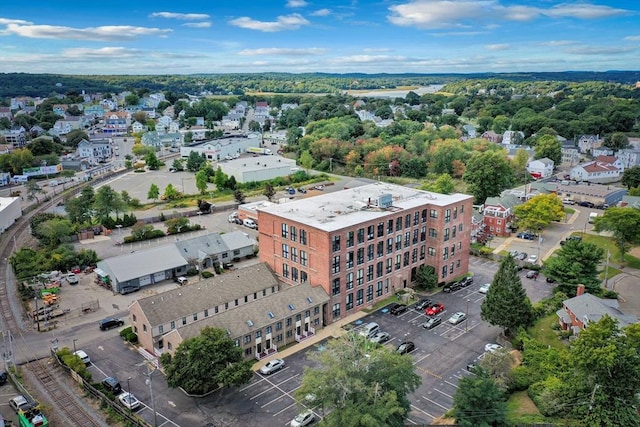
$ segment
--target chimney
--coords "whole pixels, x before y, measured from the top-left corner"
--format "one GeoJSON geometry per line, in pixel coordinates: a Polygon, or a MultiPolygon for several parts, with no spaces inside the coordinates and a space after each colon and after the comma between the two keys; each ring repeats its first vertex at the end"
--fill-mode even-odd
{"type": "Polygon", "coordinates": [[[585,285],[581,284],[580,283],[577,287],[577,291],[576,296],[580,296],[580,295],[584,294],[585,290],[585,285]]]}

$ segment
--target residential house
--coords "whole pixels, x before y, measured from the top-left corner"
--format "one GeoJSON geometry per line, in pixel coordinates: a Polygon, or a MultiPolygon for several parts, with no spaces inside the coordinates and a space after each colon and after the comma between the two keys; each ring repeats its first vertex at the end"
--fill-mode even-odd
{"type": "Polygon", "coordinates": [[[578,164],[580,160],[580,153],[578,149],[573,145],[573,141],[568,145],[563,145],[561,148],[562,157],[561,162],[564,166],[565,165],[573,166],[578,164]]]}
{"type": "Polygon", "coordinates": [[[514,131],[508,130],[503,133],[501,143],[505,145],[511,145],[513,144],[518,145],[523,141],[525,136],[523,132],[519,131],[514,131]]]}
{"type": "Polygon", "coordinates": [[[522,203],[520,199],[513,195],[506,195],[498,197],[490,197],[486,199],[483,206],[484,224],[484,228],[487,233],[495,236],[508,237],[512,231],[511,227],[515,217],[514,208],[522,203]]]}
{"type": "Polygon", "coordinates": [[[12,128],[4,131],[3,133],[4,139],[5,137],[6,144],[10,145],[14,148],[19,148],[24,147],[27,143],[26,135],[26,131],[24,127],[20,126],[13,126],[12,128]]]}
{"type": "Polygon", "coordinates": [[[636,196],[624,195],[619,203],[619,207],[627,207],[639,208],[640,210],[640,196],[636,196]]]}
{"type": "Polygon", "coordinates": [[[499,143],[500,141],[501,136],[494,132],[490,130],[489,131],[485,131],[480,137],[494,143],[499,143]]]}
{"type": "Polygon", "coordinates": [[[134,121],[131,126],[132,132],[135,133],[141,133],[147,130],[146,126],[141,123],[137,121],[134,121]]]}
{"type": "Polygon", "coordinates": [[[11,121],[13,120],[13,116],[12,111],[10,107],[0,107],[0,118],[6,118],[10,120],[11,121]]]}
{"type": "Polygon", "coordinates": [[[550,177],[553,173],[554,163],[551,159],[545,158],[540,159],[534,160],[528,163],[527,168],[527,172],[535,179],[542,179],[550,177]]]}
{"type": "Polygon", "coordinates": [[[570,178],[579,181],[586,181],[596,183],[608,183],[618,181],[621,177],[624,169],[621,160],[614,156],[599,156],[592,161],[581,164],[575,167],[570,170],[570,178]]]}
{"type": "Polygon", "coordinates": [[[476,138],[476,129],[473,125],[469,124],[466,124],[462,126],[463,132],[466,136],[468,139],[476,138]]]}
{"type": "Polygon", "coordinates": [[[471,242],[474,243],[481,241],[485,234],[484,231],[485,230],[484,217],[475,207],[473,211],[471,230],[471,242]]]}
{"type": "Polygon", "coordinates": [[[141,143],[147,146],[156,148],[156,150],[160,150],[163,147],[177,147],[183,144],[183,135],[180,133],[160,133],[156,131],[150,131],[144,133],[141,139],[141,143]]]}
{"type": "Polygon", "coordinates": [[[34,125],[29,129],[29,133],[32,138],[35,138],[40,136],[46,133],[46,132],[43,128],[38,125],[34,125]]]}
{"type": "Polygon", "coordinates": [[[640,149],[623,149],[618,151],[615,155],[620,161],[624,169],[626,169],[635,166],[640,166],[640,149]]]}
{"type": "Polygon", "coordinates": [[[62,117],[66,116],[66,112],[69,106],[65,104],[56,104],[54,105],[53,105],[52,109],[55,114],[62,117]]]}
{"type": "Polygon", "coordinates": [[[174,121],[171,117],[164,115],[163,116],[157,119],[156,127],[156,131],[159,133],[165,133],[169,131],[169,129],[174,121]]]}
{"type": "Polygon", "coordinates": [[[111,135],[124,135],[128,133],[128,128],[130,125],[131,117],[129,113],[125,111],[118,111],[116,112],[111,112],[107,113],[104,117],[103,133],[111,135]]]}
{"type": "Polygon", "coordinates": [[[592,149],[597,147],[600,143],[599,139],[599,135],[581,135],[578,139],[578,146],[580,153],[584,154],[589,153],[592,149]]]}
{"type": "Polygon", "coordinates": [[[595,157],[608,156],[613,156],[615,151],[606,147],[596,147],[598,148],[594,148],[591,150],[591,154],[595,159],[595,157]]]}
{"type": "Polygon", "coordinates": [[[515,145],[503,145],[503,147],[507,152],[507,157],[510,159],[514,159],[517,154],[519,150],[523,150],[527,153],[529,161],[533,159],[535,155],[535,150],[529,146],[525,145],[515,145]]]}
{"type": "Polygon", "coordinates": [[[94,119],[97,118],[101,118],[104,116],[105,112],[104,106],[100,104],[91,104],[93,105],[88,105],[84,107],[84,114],[94,119]]]}
{"type": "Polygon", "coordinates": [[[260,230],[259,251],[260,260],[267,263],[282,282],[293,286],[303,283],[319,284],[331,298],[323,316],[326,323],[331,323],[388,298],[414,283],[419,266],[428,265],[433,267],[440,283],[448,282],[467,273],[468,269],[473,196],[461,194],[445,195],[379,182],[354,188],[268,206],[257,210],[260,230]]]}
{"type": "Polygon", "coordinates": [[[88,141],[84,139],[78,144],[77,153],[79,159],[83,159],[94,165],[101,162],[104,162],[112,156],[112,146],[109,140],[105,139],[88,141]]]}
{"type": "Polygon", "coordinates": [[[155,107],[146,107],[142,108],[142,110],[146,115],[148,118],[152,119],[156,119],[157,117],[157,112],[155,107]]]}
{"type": "Polygon", "coordinates": [[[261,263],[222,274],[212,278],[137,300],[129,306],[130,320],[133,329],[138,335],[140,345],[154,355],[158,356],[165,352],[173,353],[180,343],[186,339],[198,336],[204,327],[222,328],[243,352],[245,358],[261,359],[277,352],[277,347],[299,342],[313,335],[323,324],[323,308],[329,298],[321,287],[304,284],[289,286],[282,284],[265,263],[261,263]]]}
{"type": "Polygon", "coordinates": [[[638,322],[637,316],[623,313],[619,308],[618,299],[604,299],[585,292],[585,285],[578,285],[577,290],[577,294],[575,297],[565,300],[561,309],[556,312],[558,316],[560,325],[563,330],[570,330],[576,335],[586,328],[590,322],[597,322],[604,317],[608,316],[618,321],[618,325],[622,328],[638,322]]]}

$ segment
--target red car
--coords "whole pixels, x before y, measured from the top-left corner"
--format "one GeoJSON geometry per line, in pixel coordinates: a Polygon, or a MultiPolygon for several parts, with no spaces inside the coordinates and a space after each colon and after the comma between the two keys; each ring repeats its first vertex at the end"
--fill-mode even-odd
{"type": "Polygon", "coordinates": [[[435,303],[428,307],[426,311],[426,315],[431,316],[433,316],[444,311],[444,304],[442,303],[435,303]]]}
{"type": "Polygon", "coordinates": [[[81,273],[81,270],[79,266],[74,266],[71,270],[72,273],[77,274],[81,273]]]}

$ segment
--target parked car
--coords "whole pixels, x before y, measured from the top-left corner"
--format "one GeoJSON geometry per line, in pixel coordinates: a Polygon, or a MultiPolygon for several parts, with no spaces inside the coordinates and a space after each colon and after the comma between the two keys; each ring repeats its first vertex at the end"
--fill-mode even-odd
{"type": "Polygon", "coordinates": [[[383,343],[389,340],[390,338],[390,334],[386,332],[380,331],[370,337],[370,341],[376,343],[383,343]]]}
{"type": "Polygon", "coordinates": [[[181,286],[188,284],[188,280],[187,277],[181,276],[178,277],[174,280],[181,286]]]}
{"type": "Polygon", "coordinates": [[[408,306],[403,304],[401,304],[395,303],[390,309],[390,313],[394,315],[398,315],[403,313],[407,310],[408,306]]]}
{"type": "Polygon", "coordinates": [[[447,293],[456,291],[462,288],[463,287],[461,283],[461,282],[456,281],[445,285],[443,288],[443,292],[447,292],[447,293]]]}
{"type": "Polygon", "coordinates": [[[517,258],[519,254],[520,253],[516,250],[512,250],[510,253],[510,254],[513,258],[517,258]]]}
{"type": "Polygon", "coordinates": [[[433,302],[429,299],[425,298],[423,298],[416,303],[415,308],[417,310],[424,310],[433,302]]]}
{"type": "Polygon", "coordinates": [[[106,318],[102,320],[101,320],[99,324],[100,330],[104,331],[107,330],[117,327],[123,326],[124,325],[124,321],[120,319],[116,318],[106,318]]]}
{"type": "Polygon", "coordinates": [[[582,236],[577,235],[574,235],[570,236],[566,239],[560,242],[560,245],[563,245],[570,241],[574,241],[581,242],[582,240],[582,236]]]}
{"type": "Polygon", "coordinates": [[[77,351],[73,353],[75,355],[80,358],[82,362],[86,365],[88,365],[92,362],[91,361],[89,357],[85,351],[81,350],[77,350],[77,351]]]}
{"type": "Polygon", "coordinates": [[[489,352],[494,353],[503,348],[501,345],[494,343],[487,343],[484,348],[485,352],[489,352]]]}
{"type": "Polygon", "coordinates": [[[0,369],[0,386],[5,384],[7,382],[8,378],[7,374],[5,371],[1,371],[0,369]]]}
{"type": "Polygon", "coordinates": [[[68,275],[67,273],[66,279],[70,285],[74,285],[78,284],[79,280],[75,273],[69,273],[68,275]]]}
{"type": "Polygon", "coordinates": [[[301,187],[300,186],[297,190],[299,193],[306,194],[307,192],[307,190],[305,188],[301,187]]]}
{"type": "Polygon", "coordinates": [[[122,390],[122,388],[120,384],[116,378],[112,377],[108,377],[101,381],[102,385],[108,390],[116,396],[121,394],[122,390]]]}
{"type": "Polygon", "coordinates": [[[433,303],[426,311],[426,315],[431,316],[435,316],[435,315],[444,311],[444,304],[442,303],[433,303]]]}
{"type": "Polygon", "coordinates": [[[290,195],[295,195],[296,191],[293,187],[288,187],[284,190],[290,195]]]}
{"type": "Polygon", "coordinates": [[[284,360],[280,359],[275,359],[270,361],[262,367],[260,369],[260,373],[264,375],[270,375],[284,368],[285,363],[284,360]]]}
{"type": "Polygon", "coordinates": [[[526,273],[526,278],[531,279],[537,279],[539,272],[534,270],[531,270],[526,273]]]}
{"type": "Polygon", "coordinates": [[[73,268],[72,266],[71,273],[77,274],[81,273],[82,270],[81,269],[79,266],[74,266],[73,268]]]}
{"type": "Polygon", "coordinates": [[[595,204],[591,202],[587,201],[582,201],[577,204],[580,206],[591,208],[594,208],[595,206],[595,204]]]}
{"type": "Polygon", "coordinates": [[[572,199],[566,198],[565,197],[562,201],[563,204],[574,205],[575,203],[572,199]]]}
{"type": "Polygon", "coordinates": [[[490,288],[491,284],[489,283],[485,283],[479,288],[478,292],[482,294],[486,294],[490,288]]]}
{"type": "Polygon", "coordinates": [[[140,401],[132,394],[128,392],[124,392],[118,396],[118,401],[124,406],[131,410],[134,410],[140,407],[141,405],[140,401]]]}
{"type": "Polygon", "coordinates": [[[456,312],[448,319],[448,323],[453,324],[451,325],[456,325],[460,323],[466,319],[466,314],[463,312],[456,312]]]}
{"type": "Polygon", "coordinates": [[[460,280],[460,284],[462,287],[466,287],[474,283],[472,282],[474,281],[472,276],[467,276],[460,280]]]}
{"type": "Polygon", "coordinates": [[[529,256],[526,261],[527,263],[536,264],[538,261],[538,256],[534,254],[533,254],[529,256]]]}
{"type": "Polygon", "coordinates": [[[518,260],[524,261],[528,256],[528,254],[524,252],[521,252],[517,257],[518,260]]]}
{"type": "Polygon", "coordinates": [[[549,283],[555,283],[556,281],[556,280],[550,277],[546,277],[546,282],[549,283]]]}
{"type": "Polygon", "coordinates": [[[24,396],[19,395],[9,400],[9,405],[16,413],[20,410],[26,411],[33,408],[37,406],[37,403],[28,401],[24,396]]]}
{"type": "Polygon", "coordinates": [[[315,415],[313,411],[309,410],[301,413],[296,416],[290,423],[291,427],[301,427],[309,425],[315,421],[315,415]]]}
{"type": "Polygon", "coordinates": [[[517,237],[522,239],[529,240],[534,240],[535,236],[533,234],[525,232],[521,232],[517,234],[517,237]]]}
{"type": "Polygon", "coordinates": [[[316,185],[312,187],[313,189],[321,191],[324,190],[324,185],[316,185]]]}
{"type": "Polygon", "coordinates": [[[426,329],[432,329],[441,324],[443,318],[439,317],[432,317],[428,319],[421,325],[421,326],[426,329]]]}
{"type": "Polygon", "coordinates": [[[401,343],[396,349],[396,352],[400,354],[405,354],[409,353],[415,349],[415,344],[411,341],[401,343]]]}

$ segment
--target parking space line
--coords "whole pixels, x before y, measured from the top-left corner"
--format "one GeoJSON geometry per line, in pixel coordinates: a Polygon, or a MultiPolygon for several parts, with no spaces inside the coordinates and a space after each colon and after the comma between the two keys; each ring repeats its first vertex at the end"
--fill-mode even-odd
{"type": "Polygon", "coordinates": [[[444,406],[430,399],[425,396],[423,396],[421,397],[428,401],[442,408],[446,411],[450,409],[450,408],[444,406]]]}
{"type": "Polygon", "coordinates": [[[416,366],[414,367],[421,371],[438,379],[442,380],[443,378],[443,377],[439,375],[434,373],[427,369],[420,366],[416,366]]]}
{"type": "Polygon", "coordinates": [[[275,417],[279,415],[283,412],[291,408],[292,407],[297,405],[298,404],[294,401],[292,404],[273,414],[273,417],[275,417]]]}
{"type": "Polygon", "coordinates": [[[416,422],[408,418],[406,418],[406,422],[407,421],[412,424],[417,425],[418,425],[418,422],[416,422]]]}
{"type": "Polygon", "coordinates": [[[425,359],[431,355],[431,353],[429,353],[427,354],[421,358],[415,361],[414,364],[415,365],[425,359]]]}
{"type": "Polygon", "coordinates": [[[261,376],[258,376],[260,379],[257,381],[248,385],[247,386],[240,389],[239,391],[242,392],[254,386],[255,385],[257,385],[266,380],[266,378],[261,376]]]}
{"type": "Polygon", "coordinates": [[[414,409],[430,417],[432,420],[437,418],[437,417],[423,410],[412,404],[409,406],[414,409]]]}
{"type": "Polygon", "coordinates": [[[444,382],[449,385],[450,385],[455,388],[457,389],[458,387],[457,385],[449,382],[445,380],[444,382]]]}
{"type": "Polygon", "coordinates": [[[285,383],[286,382],[299,376],[299,374],[297,374],[277,384],[268,380],[267,381],[265,377],[266,382],[270,384],[272,387],[265,390],[254,396],[250,397],[250,401],[262,395],[263,394],[272,390],[275,388],[279,390],[284,394],[288,394],[279,388],[280,385],[285,383]]]}
{"type": "Polygon", "coordinates": [[[442,394],[445,396],[449,397],[449,398],[453,399],[453,396],[450,395],[438,389],[434,388],[433,389],[433,390],[442,394]]]}

